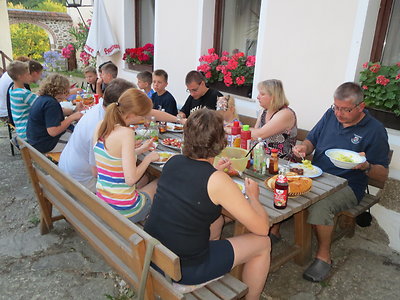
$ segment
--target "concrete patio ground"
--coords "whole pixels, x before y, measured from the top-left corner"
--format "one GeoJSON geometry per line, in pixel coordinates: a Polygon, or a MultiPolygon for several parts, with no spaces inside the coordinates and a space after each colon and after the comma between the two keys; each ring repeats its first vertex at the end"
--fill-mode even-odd
{"type": "MultiPolygon", "coordinates": [[[[39,212],[35,197],[25,174],[25,169],[19,152],[13,157],[10,152],[7,127],[2,124],[0,128],[0,201],[1,205],[0,220],[0,299],[107,299],[106,294],[120,300],[126,292],[123,283],[99,255],[64,221],[56,222],[54,231],[44,236],[39,235],[38,220],[39,212]]],[[[332,275],[323,283],[311,283],[302,279],[302,273],[306,266],[299,266],[290,261],[277,271],[269,275],[262,299],[296,299],[300,300],[327,299],[400,299],[400,254],[388,248],[388,238],[374,220],[371,227],[363,228],[357,226],[354,238],[344,238],[332,245],[332,251],[334,263],[332,275]]],[[[275,246],[273,251],[283,251],[285,243],[292,240],[291,219],[282,226],[283,240],[275,246]]],[[[313,239],[313,251],[317,244],[313,239]]]]}

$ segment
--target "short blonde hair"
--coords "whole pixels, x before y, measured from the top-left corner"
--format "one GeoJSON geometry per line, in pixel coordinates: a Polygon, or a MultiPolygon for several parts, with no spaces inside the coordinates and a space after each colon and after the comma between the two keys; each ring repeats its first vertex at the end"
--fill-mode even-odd
{"type": "Polygon", "coordinates": [[[8,74],[11,78],[13,81],[18,80],[18,77],[27,73],[29,73],[29,66],[27,62],[16,61],[12,61],[9,65],[7,70],[8,74]]]}
{"type": "Polygon", "coordinates": [[[61,94],[65,94],[69,92],[70,83],[69,82],[68,78],[62,75],[56,74],[52,74],[45,79],[40,86],[38,93],[40,95],[48,95],[54,97],[61,94]]]}
{"type": "Polygon", "coordinates": [[[271,80],[266,80],[258,83],[258,86],[257,86],[259,90],[268,93],[272,98],[272,102],[270,108],[272,110],[276,111],[280,109],[285,106],[289,106],[289,102],[286,97],[284,92],[283,85],[281,81],[276,79],[269,79],[271,80]]]}

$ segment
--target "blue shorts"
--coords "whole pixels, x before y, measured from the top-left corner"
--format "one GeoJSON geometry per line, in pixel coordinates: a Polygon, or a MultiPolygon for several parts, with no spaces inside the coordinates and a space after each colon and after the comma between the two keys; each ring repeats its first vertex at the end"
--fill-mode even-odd
{"type": "Polygon", "coordinates": [[[205,256],[199,264],[195,264],[181,260],[181,269],[182,279],[176,283],[188,285],[200,284],[219,277],[222,276],[231,271],[234,260],[234,251],[231,243],[227,240],[209,241],[209,250],[208,255],[205,256]]]}

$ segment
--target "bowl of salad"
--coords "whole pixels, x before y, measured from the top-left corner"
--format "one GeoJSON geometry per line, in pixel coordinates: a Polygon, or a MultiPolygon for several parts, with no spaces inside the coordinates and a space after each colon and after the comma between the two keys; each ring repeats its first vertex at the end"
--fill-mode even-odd
{"type": "Polygon", "coordinates": [[[366,160],[365,156],[361,156],[356,152],[344,149],[330,149],[325,151],[325,155],[329,157],[330,160],[336,167],[344,169],[351,169],[357,165],[366,161],[366,160]]]}

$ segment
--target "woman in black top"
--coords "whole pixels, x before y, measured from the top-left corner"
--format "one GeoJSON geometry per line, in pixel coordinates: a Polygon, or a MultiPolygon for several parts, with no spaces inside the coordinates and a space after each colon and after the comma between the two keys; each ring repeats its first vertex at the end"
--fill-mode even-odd
{"type": "Polygon", "coordinates": [[[214,111],[207,109],[202,109],[191,114],[184,126],[185,144],[183,148],[183,154],[172,157],[164,167],[160,178],[149,218],[144,229],[161,242],[180,257],[182,278],[178,283],[189,285],[199,284],[219,277],[229,272],[233,267],[244,263],[242,278],[249,287],[249,292],[245,299],[259,299],[268,273],[270,260],[270,241],[268,237],[269,223],[267,214],[259,201],[259,188],[256,182],[249,179],[245,179],[246,194],[250,200],[246,200],[236,183],[222,170],[230,165],[230,161],[224,161],[215,169],[213,165],[214,159],[226,145],[225,134],[223,126],[223,119],[214,111]],[[251,232],[225,240],[218,240],[224,223],[221,214],[222,206],[229,212],[251,232]]]}

